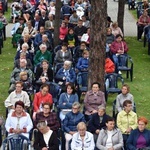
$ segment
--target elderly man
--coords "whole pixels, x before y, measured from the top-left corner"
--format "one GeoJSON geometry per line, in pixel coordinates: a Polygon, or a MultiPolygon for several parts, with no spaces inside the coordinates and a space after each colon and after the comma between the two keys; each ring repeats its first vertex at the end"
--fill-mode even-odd
{"type": "Polygon", "coordinates": [[[48,18],[50,19],[46,21],[45,24],[45,30],[48,31],[52,32],[53,33],[54,32],[54,28],[55,24],[53,15],[51,14],[49,14],[48,18]]]}
{"type": "Polygon", "coordinates": [[[28,75],[31,82],[33,79],[33,72],[29,69],[27,67],[27,60],[25,59],[21,59],[20,62],[20,68],[18,68],[16,67],[11,74],[11,78],[10,83],[11,85],[9,89],[9,93],[11,93],[15,88],[15,83],[20,80],[19,74],[21,74],[19,73],[23,71],[27,72],[28,75]]]}
{"type": "Polygon", "coordinates": [[[65,88],[65,86],[69,83],[75,83],[76,77],[75,71],[71,68],[72,62],[70,61],[65,61],[63,67],[59,69],[55,77],[56,81],[60,85],[64,88],[65,88]]]}
{"type": "Polygon", "coordinates": [[[21,81],[17,81],[19,82],[16,82],[15,87],[16,85],[16,89],[12,92],[10,94],[5,101],[5,107],[9,109],[9,111],[12,110],[16,109],[15,108],[15,102],[20,101],[24,102],[24,104],[26,108],[30,107],[30,102],[29,97],[27,93],[28,92],[26,92],[22,90],[23,88],[23,83],[21,81]]]}
{"type": "Polygon", "coordinates": [[[107,115],[105,111],[106,108],[100,105],[99,107],[98,105],[98,112],[92,115],[92,117],[90,121],[89,120],[88,129],[92,134],[93,132],[94,138],[95,142],[96,141],[98,137],[100,130],[104,127],[106,127],[106,121],[108,117],[111,117],[107,115]]]}

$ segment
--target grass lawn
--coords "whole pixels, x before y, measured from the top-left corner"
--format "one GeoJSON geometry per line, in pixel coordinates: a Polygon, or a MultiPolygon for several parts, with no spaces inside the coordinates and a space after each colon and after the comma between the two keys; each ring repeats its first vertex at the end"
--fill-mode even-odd
{"type": "MultiPolygon", "coordinates": [[[[130,85],[130,90],[131,92],[134,96],[135,104],[136,102],[137,112],[138,116],[146,116],[150,121],[150,111],[149,107],[150,103],[149,101],[150,95],[149,89],[150,81],[150,66],[149,68],[150,60],[150,56],[147,55],[147,46],[145,49],[142,42],[138,42],[135,37],[127,37],[126,39],[129,49],[129,55],[133,57],[132,58],[134,62],[134,78],[132,83],[130,80],[125,78],[125,73],[123,73],[123,75],[125,82],[126,83],[130,85]]],[[[2,49],[2,53],[0,56],[0,69],[1,73],[0,78],[0,96],[1,94],[0,101],[0,109],[1,115],[5,115],[4,100],[7,98],[8,94],[8,88],[10,79],[10,75],[12,71],[13,66],[13,62],[16,50],[17,49],[12,48],[11,42],[11,38],[7,38],[7,39],[4,43],[4,48],[2,49]]],[[[108,114],[112,114],[112,103],[116,96],[116,94],[112,94],[114,95],[109,95],[107,105],[107,112],[108,114]]]]}

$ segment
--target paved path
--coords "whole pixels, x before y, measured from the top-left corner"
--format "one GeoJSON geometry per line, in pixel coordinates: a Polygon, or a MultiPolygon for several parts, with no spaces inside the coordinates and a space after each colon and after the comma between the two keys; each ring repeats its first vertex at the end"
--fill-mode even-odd
{"type": "MultiPolygon", "coordinates": [[[[125,36],[137,36],[137,32],[136,21],[135,19],[129,11],[128,9],[128,5],[126,3],[125,7],[125,11],[124,22],[124,32],[125,36]]],[[[108,2],[108,7],[107,12],[108,10],[108,15],[110,16],[113,21],[117,21],[118,5],[118,1],[114,2],[113,0],[107,0],[108,2]]]]}
{"type": "MultiPolygon", "coordinates": [[[[128,5],[125,5],[125,11],[124,24],[124,28],[125,36],[136,36],[137,34],[136,25],[136,21],[131,14],[128,9],[128,5]]],[[[112,0],[108,0],[108,15],[113,19],[111,20],[116,21],[117,19],[118,6],[118,2],[117,1],[115,2],[112,0]]],[[[8,24],[6,29],[8,30],[6,30],[7,34],[6,32],[7,37],[12,37],[11,34],[11,32],[10,32],[13,26],[13,24],[8,24]]]]}

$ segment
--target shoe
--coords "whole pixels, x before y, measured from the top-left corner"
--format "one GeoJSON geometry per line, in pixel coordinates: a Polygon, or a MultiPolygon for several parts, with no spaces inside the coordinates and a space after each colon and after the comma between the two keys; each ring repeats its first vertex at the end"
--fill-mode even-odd
{"type": "Polygon", "coordinates": [[[137,40],[140,42],[142,42],[142,39],[137,40]]]}
{"type": "Polygon", "coordinates": [[[120,71],[117,73],[121,75],[123,73],[120,71]]]}

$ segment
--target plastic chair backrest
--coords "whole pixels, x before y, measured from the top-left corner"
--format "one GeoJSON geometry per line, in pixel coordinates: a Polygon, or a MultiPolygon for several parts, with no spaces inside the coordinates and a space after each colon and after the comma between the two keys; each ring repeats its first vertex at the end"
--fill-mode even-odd
{"type": "Polygon", "coordinates": [[[64,63],[56,63],[56,65],[54,67],[54,74],[56,74],[57,73],[59,69],[63,67],[64,63]]]}
{"type": "Polygon", "coordinates": [[[118,88],[118,78],[122,78],[119,74],[113,73],[106,75],[105,80],[105,82],[107,78],[109,81],[109,88],[118,88]]]}
{"type": "Polygon", "coordinates": [[[118,56],[119,66],[126,66],[127,68],[128,64],[128,55],[120,55],[118,56]]]}
{"type": "Polygon", "coordinates": [[[50,94],[52,95],[54,103],[55,102],[56,103],[60,95],[61,91],[61,89],[59,85],[53,82],[50,82],[50,94]]]}
{"type": "Polygon", "coordinates": [[[26,142],[29,147],[28,149],[30,149],[31,142],[30,141],[28,138],[20,134],[15,134],[13,135],[8,136],[5,140],[4,140],[2,144],[3,146],[3,150],[5,150],[6,146],[8,146],[9,143],[11,147],[11,150],[22,150],[24,146],[25,140],[26,142]]]}

